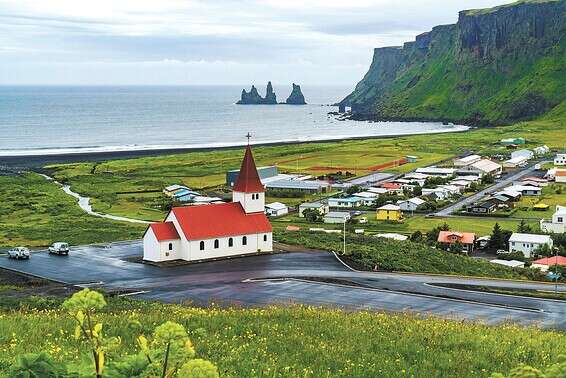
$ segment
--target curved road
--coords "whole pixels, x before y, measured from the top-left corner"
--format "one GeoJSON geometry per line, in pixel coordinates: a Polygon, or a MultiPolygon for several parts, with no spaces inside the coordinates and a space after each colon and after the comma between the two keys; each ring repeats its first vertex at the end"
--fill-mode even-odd
{"type": "MultiPolygon", "coordinates": [[[[134,297],[172,303],[193,302],[202,306],[211,302],[249,306],[297,303],[334,306],[343,308],[401,312],[406,311],[427,315],[435,315],[453,319],[481,320],[489,324],[511,321],[521,324],[566,329],[566,302],[550,300],[484,293],[438,287],[433,285],[454,283],[475,285],[553,290],[553,285],[512,281],[391,273],[357,272],[349,269],[328,252],[302,252],[255,256],[195,264],[166,267],[158,267],[131,261],[140,258],[142,251],[141,241],[103,246],[75,247],[69,256],[50,255],[44,251],[35,252],[29,261],[16,261],[0,255],[0,267],[77,285],[131,290],[138,293],[134,297]]],[[[566,286],[558,286],[559,291],[566,292],[566,286]]]]}

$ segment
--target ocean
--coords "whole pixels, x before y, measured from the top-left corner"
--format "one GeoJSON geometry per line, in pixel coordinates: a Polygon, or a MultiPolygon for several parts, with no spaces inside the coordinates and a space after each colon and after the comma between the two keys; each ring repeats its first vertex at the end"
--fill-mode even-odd
{"type": "MultiPolygon", "coordinates": [[[[0,87],[0,156],[43,155],[70,153],[234,146],[246,143],[246,134],[251,132],[253,144],[299,141],[333,140],[360,137],[446,132],[466,130],[465,126],[418,122],[374,122],[340,121],[327,113],[338,109],[328,104],[335,103],[349,93],[352,88],[301,86],[308,105],[303,106],[281,105],[234,105],[240,96],[242,86],[100,86],[48,86],[38,87],[32,86],[0,87]]],[[[284,101],[291,91],[290,86],[274,86],[279,101],[284,101]]],[[[266,86],[258,86],[260,94],[264,94],[266,86]]]]}

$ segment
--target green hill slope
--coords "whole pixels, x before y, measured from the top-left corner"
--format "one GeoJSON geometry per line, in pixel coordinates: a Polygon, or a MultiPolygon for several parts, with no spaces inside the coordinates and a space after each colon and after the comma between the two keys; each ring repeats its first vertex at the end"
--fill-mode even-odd
{"type": "Polygon", "coordinates": [[[566,0],[532,0],[524,1],[489,9],[462,11],[456,24],[435,27],[432,31],[417,36],[414,42],[405,43],[403,47],[375,48],[373,60],[369,70],[350,95],[340,103],[351,107],[355,117],[380,119],[425,119],[446,120],[480,124],[503,124],[539,117],[566,100],[566,0]]]}

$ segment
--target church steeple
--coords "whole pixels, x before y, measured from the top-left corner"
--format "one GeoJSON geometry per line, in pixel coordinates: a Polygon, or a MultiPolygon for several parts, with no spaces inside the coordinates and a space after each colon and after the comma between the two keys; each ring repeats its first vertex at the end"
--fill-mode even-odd
{"type": "Polygon", "coordinates": [[[250,213],[263,212],[265,208],[265,191],[258,174],[256,166],[249,143],[249,139],[250,135],[248,133],[248,143],[238,176],[237,180],[233,188],[232,199],[233,197],[233,202],[240,202],[245,212],[250,213]]]}

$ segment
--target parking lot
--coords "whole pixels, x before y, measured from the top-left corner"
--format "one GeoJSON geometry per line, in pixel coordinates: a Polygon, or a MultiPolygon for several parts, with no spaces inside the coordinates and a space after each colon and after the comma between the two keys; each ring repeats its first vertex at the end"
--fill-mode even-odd
{"type": "MultiPolygon", "coordinates": [[[[69,256],[50,255],[45,251],[34,252],[30,260],[12,260],[0,255],[0,267],[76,285],[128,291],[136,298],[175,303],[191,302],[200,305],[215,303],[249,306],[296,303],[335,306],[342,308],[393,311],[407,311],[427,315],[435,315],[458,319],[479,319],[491,324],[509,320],[521,323],[566,329],[566,304],[559,301],[491,294],[444,288],[432,286],[439,283],[459,283],[552,290],[553,286],[505,281],[391,273],[356,272],[348,269],[330,253],[318,252],[285,253],[255,256],[168,267],[159,267],[138,262],[142,252],[141,240],[104,246],[86,246],[73,248],[69,256]]],[[[566,291],[562,285],[559,290],[566,291]]]]}

